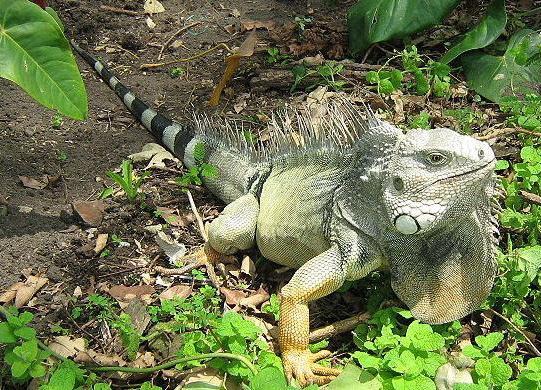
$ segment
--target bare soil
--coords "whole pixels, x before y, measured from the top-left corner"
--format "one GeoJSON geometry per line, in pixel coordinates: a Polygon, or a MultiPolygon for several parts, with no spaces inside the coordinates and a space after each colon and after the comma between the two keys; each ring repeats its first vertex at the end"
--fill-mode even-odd
{"type": "MultiPolygon", "coordinates": [[[[70,206],[72,202],[96,198],[105,185],[99,178],[105,177],[105,172],[119,166],[120,162],[152,139],[133,119],[110,89],[98,79],[85,63],[78,59],[88,92],[89,118],[81,122],[66,119],[58,130],[51,123],[54,113],[41,107],[11,82],[0,80],[0,195],[7,200],[8,213],[0,219],[0,290],[18,280],[25,269],[43,273],[54,282],[66,281],[76,276],[78,284],[89,284],[88,275],[95,275],[96,260],[82,264],[77,250],[87,242],[86,227],[74,217],[70,206]],[[56,183],[41,190],[23,187],[19,176],[39,178],[45,175],[62,177],[56,183]]],[[[179,119],[189,115],[192,105],[203,109],[224,68],[224,50],[217,51],[192,62],[179,64],[187,73],[174,80],[169,74],[171,66],[145,72],[138,69],[140,64],[157,61],[160,48],[175,31],[194,22],[202,22],[177,37],[183,44],[177,49],[169,48],[164,51],[163,60],[191,56],[222,42],[232,47],[240,45],[246,35],[240,31],[243,21],[255,20],[283,22],[319,11],[316,6],[296,1],[195,1],[163,0],[166,12],[151,16],[157,27],[150,29],[145,22],[146,15],[127,15],[100,9],[104,5],[142,12],[142,4],[115,0],[105,1],[51,1],[50,5],[58,11],[66,27],[66,34],[94,54],[103,58],[122,80],[142,98],[170,116],[179,119]]],[[[249,92],[248,79],[252,67],[265,66],[265,59],[263,53],[242,67],[217,112],[226,112],[232,109],[236,96],[243,92],[249,92]]],[[[243,114],[279,104],[280,95],[272,92],[262,100],[256,93],[245,98],[248,108],[243,114]]],[[[111,230],[123,230],[134,228],[134,221],[120,219],[111,230]]]]}

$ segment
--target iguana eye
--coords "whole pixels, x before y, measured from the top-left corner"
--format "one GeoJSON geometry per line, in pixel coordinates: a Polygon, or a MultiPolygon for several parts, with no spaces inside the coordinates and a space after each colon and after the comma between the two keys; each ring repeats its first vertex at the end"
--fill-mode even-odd
{"type": "Polygon", "coordinates": [[[439,152],[431,152],[427,154],[426,159],[425,159],[428,164],[435,165],[440,165],[444,164],[447,160],[447,157],[443,154],[439,152]]]}

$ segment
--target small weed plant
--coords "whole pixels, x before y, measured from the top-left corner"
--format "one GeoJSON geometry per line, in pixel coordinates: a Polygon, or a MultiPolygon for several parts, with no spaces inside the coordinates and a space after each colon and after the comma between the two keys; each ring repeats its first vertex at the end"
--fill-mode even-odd
{"type": "Polygon", "coordinates": [[[195,162],[195,166],[191,167],[184,175],[177,179],[177,183],[182,187],[185,187],[189,185],[195,185],[199,186],[203,184],[203,179],[208,178],[206,179],[216,178],[218,175],[218,168],[206,161],[207,155],[206,147],[204,143],[197,143],[194,148],[193,154],[195,162]]]}

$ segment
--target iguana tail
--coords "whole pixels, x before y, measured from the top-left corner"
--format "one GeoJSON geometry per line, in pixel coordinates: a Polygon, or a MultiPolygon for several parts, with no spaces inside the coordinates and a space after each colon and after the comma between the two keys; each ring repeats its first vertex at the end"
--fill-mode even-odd
{"type": "Polygon", "coordinates": [[[72,41],[70,42],[75,51],[91,66],[119,97],[131,112],[156,139],[160,141],[172,152],[178,157],[183,160],[186,147],[195,135],[194,131],[191,127],[172,120],[150,108],[148,104],[137,98],[126,86],[121,83],[119,79],[108,70],[103,63],[95,58],[72,41]]]}

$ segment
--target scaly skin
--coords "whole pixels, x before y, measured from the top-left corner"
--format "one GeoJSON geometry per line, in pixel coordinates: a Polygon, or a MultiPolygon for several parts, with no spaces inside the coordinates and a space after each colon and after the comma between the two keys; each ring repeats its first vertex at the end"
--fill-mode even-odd
{"type": "MultiPolygon", "coordinates": [[[[285,136],[274,147],[275,155],[260,158],[248,150],[229,126],[217,125],[203,119],[186,124],[174,122],[151,109],[136,97],[98,61],[74,45],[83,58],[97,71],[147,129],[189,167],[197,166],[194,154],[196,145],[203,143],[206,153],[206,161],[219,169],[219,177],[203,179],[206,187],[228,205],[220,216],[210,224],[208,245],[221,254],[231,254],[257,245],[263,255],[274,262],[298,269],[291,280],[282,290],[279,338],[286,376],[301,385],[326,383],[339,374],[337,370],[318,365],[316,361],[329,355],[328,350],[313,354],[309,352],[309,316],[308,303],[336,291],[346,280],[358,280],[377,268],[390,268],[393,291],[411,308],[414,317],[429,323],[443,323],[465,316],[477,308],[490,292],[496,269],[494,245],[497,231],[493,215],[494,176],[494,154],[488,145],[448,129],[412,130],[406,134],[392,125],[372,119],[364,122],[354,107],[343,102],[327,107],[327,116],[323,118],[300,117],[298,129],[308,146],[280,146],[285,136]],[[317,121],[321,127],[316,129],[312,123],[317,121]],[[327,131],[334,137],[325,139],[327,131]]],[[[282,133],[298,130],[283,120],[282,133]]],[[[215,253],[207,248],[207,255],[215,253]]]]}

